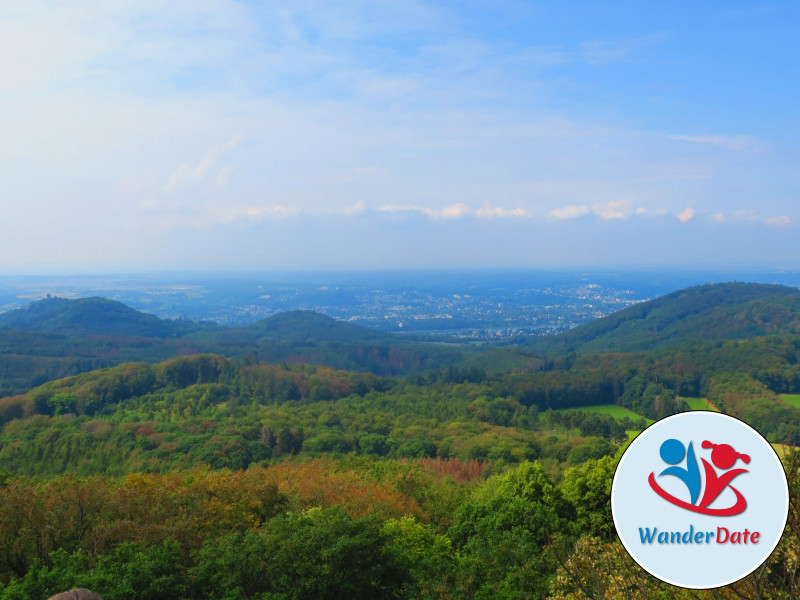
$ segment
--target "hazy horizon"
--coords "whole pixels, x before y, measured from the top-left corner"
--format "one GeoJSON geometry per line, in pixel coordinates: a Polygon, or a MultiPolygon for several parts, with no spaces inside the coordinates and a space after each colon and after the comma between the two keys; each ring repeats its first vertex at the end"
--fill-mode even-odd
{"type": "Polygon", "coordinates": [[[800,286],[800,271],[710,270],[664,269],[634,270],[599,269],[454,269],[251,272],[170,272],[126,274],[0,276],[0,313],[51,296],[74,299],[97,296],[113,299],[140,310],[168,318],[188,318],[243,325],[288,310],[310,310],[384,330],[407,331],[422,327],[429,330],[431,321],[440,329],[467,329],[475,327],[494,331],[501,327],[519,327],[528,332],[560,326],[552,319],[565,318],[579,324],[636,303],[700,284],[739,281],[800,286]],[[445,313],[455,319],[447,323],[440,319],[445,313]],[[560,307],[556,313],[541,307],[560,307]]]}

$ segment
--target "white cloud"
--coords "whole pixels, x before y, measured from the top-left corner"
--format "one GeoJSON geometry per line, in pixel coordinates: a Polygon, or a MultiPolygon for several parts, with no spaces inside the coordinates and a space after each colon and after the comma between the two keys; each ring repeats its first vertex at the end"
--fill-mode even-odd
{"type": "Polygon", "coordinates": [[[507,209],[486,204],[480,209],[476,210],[464,203],[456,203],[439,209],[424,207],[417,205],[386,205],[375,209],[379,212],[397,213],[410,212],[422,213],[432,220],[455,220],[473,216],[480,219],[503,218],[530,218],[530,212],[522,208],[507,209]]]}
{"type": "Polygon", "coordinates": [[[714,214],[713,214],[711,218],[714,221],[719,222],[723,222],[726,220],[726,216],[722,213],[718,212],[714,214]]]}
{"type": "Polygon", "coordinates": [[[182,186],[187,182],[195,178],[194,170],[189,164],[182,164],[171,173],[164,190],[173,191],[182,186]]]}
{"type": "Polygon", "coordinates": [[[379,212],[393,213],[416,212],[422,213],[432,217],[433,210],[414,205],[397,205],[391,204],[389,205],[382,206],[375,209],[379,212]]]}
{"type": "MultiPolygon", "coordinates": [[[[469,207],[462,203],[459,203],[450,205],[438,212],[438,217],[444,219],[459,219],[471,214],[473,212],[469,207]]],[[[436,215],[436,211],[432,211],[432,216],[436,215]]],[[[433,217],[437,219],[437,216],[433,217]]]]}
{"type": "Polygon", "coordinates": [[[220,152],[218,146],[212,146],[201,161],[195,168],[193,171],[194,176],[198,179],[202,179],[211,168],[217,160],[220,152]]]}
{"type": "Polygon", "coordinates": [[[630,203],[626,200],[619,201],[612,201],[605,204],[597,204],[593,206],[593,212],[601,218],[607,220],[627,219],[630,213],[630,203]]]}
{"type": "Polygon", "coordinates": [[[269,218],[275,218],[279,219],[298,216],[302,213],[300,210],[294,207],[282,205],[263,206],[255,205],[249,206],[238,206],[215,209],[210,210],[206,216],[198,219],[194,225],[222,224],[228,224],[239,221],[246,220],[259,220],[269,218]]]}
{"type": "MultiPolygon", "coordinates": [[[[753,223],[762,223],[768,226],[775,227],[784,227],[793,223],[792,218],[787,215],[779,215],[771,217],[766,217],[751,209],[733,211],[732,216],[733,220],[738,221],[745,221],[753,223]]],[[[725,216],[718,212],[720,219],[714,214],[714,220],[728,220],[725,216]]]]}
{"type": "Polygon", "coordinates": [[[400,213],[405,212],[419,212],[434,220],[448,220],[459,219],[472,214],[475,212],[466,205],[462,203],[456,203],[440,209],[427,208],[416,205],[387,205],[376,209],[380,212],[400,213]]]}
{"type": "Polygon", "coordinates": [[[736,151],[742,151],[750,147],[755,143],[755,139],[750,136],[741,135],[737,136],[699,136],[677,135],[670,135],[669,138],[671,139],[696,143],[713,145],[727,150],[736,151]]]}
{"type": "Polygon", "coordinates": [[[356,203],[343,209],[343,214],[351,216],[356,215],[362,214],[367,211],[367,206],[362,200],[356,203]]]}
{"type": "Polygon", "coordinates": [[[489,205],[485,205],[476,211],[476,216],[482,219],[499,218],[526,218],[530,216],[530,212],[522,208],[510,209],[506,209],[499,207],[494,207],[489,205]]]}
{"type": "MultiPolygon", "coordinates": [[[[174,191],[187,185],[199,183],[205,179],[207,174],[216,164],[220,156],[238,145],[243,138],[242,134],[237,134],[220,146],[215,144],[209,147],[201,161],[194,167],[185,163],[176,168],[169,177],[165,187],[166,191],[174,191]]],[[[231,167],[226,166],[221,169],[217,176],[217,184],[225,186],[232,171],[231,167]]]]}
{"type": "Polygon", "coordinates": [[[785,226],[789,225],[793,221],[787,216],[784,215],[780,216],[771,217],[764,220],[767,225],[780,227],[781,226],[785,226]]]}
{"type": "Polygon", "coordinates": [[[228,151],[234,148],[241,143],[244,138],[243,134],[234,134],[222,147],[224,151],[228,151]]]}
{"type": "Polygon", "coordinates": [[[695,216],[695,212],[692,207],[688,207],[683,211],[676,215],[679,220],[684,223],[688,222],[695,216]]]}
{"type": "Polygon", "coordinates": [[[636,216],[643,217],[651,218],[656,217],[662,217],[671,213],[665,208],[651,208],[639,207],[635,209],[634,213],[636,216]]]}
{"type": "Polygon", "coordinates": [[[220,187],[225,187],[227,184],[233,169],[231,166],[226,166],[221,168],[217,176],[216,180],[216,184],[220,187]]]}
{"type": "Polygon", "coordinates": [[[552,217],[560,220],[565,219],[573,219],[588,214],[590,211],[589,207],[584,205],[578,206],[567,206],[562,208],[551,210],[549,214],[552,217]]]}

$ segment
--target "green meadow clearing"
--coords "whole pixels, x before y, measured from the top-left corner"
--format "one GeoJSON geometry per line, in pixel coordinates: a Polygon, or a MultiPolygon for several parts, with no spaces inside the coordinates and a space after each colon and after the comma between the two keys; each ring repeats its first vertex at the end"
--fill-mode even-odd
{"type": "MultiPolygon", "coordinates": [[[[642,419],[642,416],[624,407],[614,404],[603,404],[605,405],[586,406],[567,409],[560,409],[554,412],[563,412],[567,410],[578,410],[590,413],[609,415],[616,419],[628,418],[634,420],[642,419]]],[[[717,408],[708,402],[707,399],[698,397],[682,397],[687,403],[691,411],[702,410],[720,412],[717,408]]],[[[800,395],[793,396],[785,395],[783,397],[795,398],[798,406],[800,406],[800,395]]],[[[656,421],[646,418],[645,421],[648,426],[656,421]]],[[[636,435],[639,431],[630,431],[629,434],[636,435]]]]}
{"type": "Polygon", "coordinates": [[[720,412],[718,408],[709,403],[706,398],[694,397],[682,397],[682,399],[686,401],[690,409],[694,411],[697,410],[704,410],[716,412],[720,412]]]}
{"type": "MultiPolygon", "coordinates": [[[[617,419],[629,418],[636,421],[642,416],[624,407],[613,404],[605,404],[603,405],[577,407],[569,409],[560,409],[554,412],[562,412],[566,410],[578,410],[590,413],[602,414],[611,416],[617,419]]],[[[682,397],[687,403],[691,410],[705,410],[709,411],[720,412],[716,407],[709,403],[705,398],[695,397],[682,397]]],[[[800,395],[793,396],[789,395],[782,395],[781,398],[793,398],[796,402],[795,406],[800,406],[800,395]]],[[[645,419],[648,426],[656,421],[651,419],[645,419]]]]}
{"type": "Polygon", "coordinates": [[[782,401],[791,406],[795,407],[800,408],[800,395],[794,394],[780,394],[779,397],[782,401]]]}
{"type": "Polygon", "coordinates": [[[785,457],[790,450],[797,450],[789,445],[777,443],[771,443],[771,445],[776,452],[778,456],[782,459],[785,457]]]}
{"type": "MultiPolygon", "coordinates": [[[[628,409],[618,405],[612,404],[607,404],[603,405],[577,407],[570,409],[561,409],[555,412],[562,412],[565,410],[579,410],[584,412],[608,415],[618,419],[628,418],[634,420],[638,420],[642,418],[642,416],[628,409]]],[[[652,424],[655,421],[651,419],[645,419],[648,425],[652,424]]]]}

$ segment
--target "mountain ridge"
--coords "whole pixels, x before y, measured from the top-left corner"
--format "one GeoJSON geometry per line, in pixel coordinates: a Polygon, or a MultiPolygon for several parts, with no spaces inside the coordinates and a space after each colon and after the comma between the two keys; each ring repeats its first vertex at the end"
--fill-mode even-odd
{"type": "Polygon", "coordinates": [[[744,339],[776,334],[800,333],[800,289],[771,284],[729,282],[692,286],[630,307],[549,338],[537,338],[526,343],[524,347],[550,354],[618,352],[633,352],[663,349],[696,340],[717,341],[744,339]]]}
{"type": "Polygon", "coordinates": [[[461,349],[448,348],[365,328],[310,311],[290,311],[276,314],[241,328],[225,327],[214,323],[166,320],[138,311],[115,300],[94,297],[79,299],[49,298],[0,314],[0,395],[20,393],[45,381],[130,361],[156,362],[187,354],[214,353],[232,357],[253,357],[266,362],[306,363],[336,368],[370,372],[380,375],[397,375],[459,363],[463,358],[461,349]]]}

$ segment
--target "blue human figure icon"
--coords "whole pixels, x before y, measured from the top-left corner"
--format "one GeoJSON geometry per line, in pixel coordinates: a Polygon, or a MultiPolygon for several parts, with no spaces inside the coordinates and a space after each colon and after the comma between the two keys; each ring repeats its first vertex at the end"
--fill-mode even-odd
{"type": "Polygon", "coordinates": [[[661,444],[660,451],[660,457],[668,464],[673,465],[662,471],[658,476],[669,475],[676,476],[684,482],[688,489],[690,494],[690,503],[694,505],[699,495],[701,486],[700,472],[691,441],[687,451],[684,447],[683,443],[676,439],[668,439],[661,444]],[[684,454],[686,457],[686,468],[676,466],[684,459],[684,454]]]}

